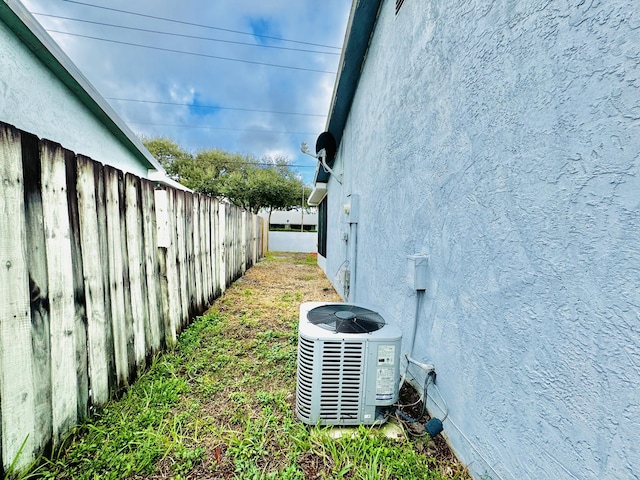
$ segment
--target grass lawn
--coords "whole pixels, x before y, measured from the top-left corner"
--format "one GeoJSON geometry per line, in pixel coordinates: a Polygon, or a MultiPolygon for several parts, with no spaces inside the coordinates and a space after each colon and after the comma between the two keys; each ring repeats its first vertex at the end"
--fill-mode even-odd
{"type": "Polygon", "coordinates": [[[316,263],[314,256],[303,254],[269,254],[231,287],[207,312],[182,333],[174,350],[158,356],[151,367],[120,400],[111,402],[91,421],[76,428],[51,459],[32,469],[22,478],[68,479],[307,479],[469,479],[467,472],[453,457],[441,439],[435,442],[428,437],[391,440],[381,435],[378,428],[362,427],[336,441],[326,428],[308,427],[297,420],[294,410],[295,396],[297,325],[300,303],[304,301],[340,301],[316,263]]]}

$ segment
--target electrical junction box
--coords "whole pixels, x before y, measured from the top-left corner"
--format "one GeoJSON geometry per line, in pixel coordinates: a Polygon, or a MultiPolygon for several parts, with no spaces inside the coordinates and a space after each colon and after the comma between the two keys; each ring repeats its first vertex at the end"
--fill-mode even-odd
{"type": "Polygon", "coordinates": [[[408,256],[408,281],[410,286],[415,290],[426,290],[428,281],[427,275],[428,271],[428,256],[424,254],[417,254],[408,256]]]}
{"type": "Polygon", "coordinates": [[[348,204],[345,205],[344,211],[348,216],[350,224],[357,224],[359,221],[359,194],[351,194],[347,196],[348,204]]]}

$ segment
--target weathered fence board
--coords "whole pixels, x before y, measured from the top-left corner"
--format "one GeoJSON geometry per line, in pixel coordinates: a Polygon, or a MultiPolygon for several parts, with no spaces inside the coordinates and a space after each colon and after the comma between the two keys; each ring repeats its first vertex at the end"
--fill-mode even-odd
{"type": "MultiPolygon", "coordinates": [[[[114,311],[112,307],[111,298],[111,270],[109,266],[109,240],[107,216],[107,200],[106,173],[104,165],[100,164],[96,162],[94,171],[96,187],[96,203],[97,219],[99,235],[99,253],[99,263],[101,264],[103,280],[102,285],[104,289],[105,325],[105,346],[106,350],[105,354],[108,363],[109,389],[109,394],[116,389],[118,382],[115,353],[114,345],[113,320],[114,311]]],[[[96,405],[103,405],[96,400],[96,405]]]]}
{"type": "Polygon", "coordinates": [[[222,203],[220,211],[220,221],[222,226],[221,235],[221,255],[222,269],[221,273],[223,277],[221,280],[223,291],[226,290],[228,284],[229,274],[232,268],[232,265],[230,261],[231,249],[231,245],[228,237],[232,227],[230,220],[229,205],[225,203],[222,203]]]}
{"type": "Polygon", "coordinates": [[[240,242],[240,253],[239,264],[238,266],[243,275],[245,273],[247,268],[248,268],[247,264],[250,265],[250,261],[247,244],[249,233],[249,228],[247,224],[247,219],[248,215],[245,211],[241,211],[239,215],[241,235],[240,242]]]}
{"type": "MultiPolygon", "coordinates": [[[[230,257],[229,266],[230,266],[227,277],[227,285],[229,286],[232,282],[232,280],[236,274],[237,270],[237,247],[238,241],[233,234],[229,233],[227,236],[229,248],[230,257]]],[[[230,207],[228,210],[229,217],[228,218],[228,223],[231,227],[229,232],[237,231],[238,226],[236,209],[230,207]]]]}
{"type": "Polygon", "coordinates": [[[232,234],[229,232],[232,232],[235,226],[234,221],[233,209],[225,205],[225,261],[226,269],[225,287],[229,285],[234,274],[235,267],[233,241],[232,234]]]}
{"type": "Polygon", "coordinates": [[[183,310],[180,320],[178,332],[182,331],[185,322],[189,315],[190,299],[188,290],[189,284],[189,274],[188,251],[186,235],[185,198],[185,192],[181,191],[176,191],[175,202],[176,228],[177,239],[176,240],[177,248],[176,253],[177,257],[176,261],[177,267],[180,298],[179,302],[183,310]]]}
{"type": "Polygon", "coordinates": [[[22,152],[22,165],[24,176],[25,217],[26,223],[25,247],[27,252],[27,264],[29,276],[33,357],[33,378],[35,390],[34,404],[36,424],[32,441],[39,447],[44,449],[52,438],[51,370],[50,339],[50,327],[48,299],[48,287],[42,203],[42,189],[39,139],[35,136],[23,132],[21,136],[22,152]]]}
{"type": "Polygon", "coordinates": [[[181,271],[181,289],[183,297],[183,302],[187,309],[187,313],[182,319],[181,330],[184,328],[186,319],[190,317],[193,311],[193,305],[192,290],[193,286],[192,255],[193,247],[192,243],[193,239],[190,229],[192,218],[192,212],[189,211],[189,200],[192,196],[180,191],[179,198],[180,207],[182,214],[181,232],[182,234],[182,264],[183,268],[181,271]]]}
{"type": "Polygon", "coordinates": [[[67,198],[66,173],[66,154],[60,145],[43,140],[41,144],[42,185],[42,197],[49,292],[50,333],[51,343],[51,374],[53,437],[56,442],[77,422],[78,384],[76,362],[75,305],[74,305],[72,256],[67,198]]]}
{"type": "Polygon", "coordinates": [[[200,257],[199,264],[201,269],[202,285],[200,311],[208,308],[211,303],[209,299],[211,290],[210,275],[210,230],[206,220],[210,206],[210,198],[206,196],[202,195],[200,199],[201,206],[199,220],[200,240],[200,257]]]}
{"type": "Polygon", "coordinates": [[[194,195],[186,194],[184,196],[185,203],[184,207],[185,223],[186,260],[187,262],[187,282],[186,287],[189,309],[187,318],[191,318],[195,315],[196,309],[196,292],[198,279],[196,275],[194,251],[194,195]]]}
{"type": "Polygon", "coordinates": [[[147,349],[146,344],[147,334],[144,327],[148,324],[148,294],[146,286],[146,274],[144,270],[143,235],[140,199],[140,179],[128,173],[125,177],[125,224],[127,255],[127,264],[129,268],[129,288],[131,308],[131,317],[134,351],[134,362],[137,367],[144,367],[147,349]]]}
{"type": "MultiPolygon", "coordinates": [[[[25,245],[25,213],[15,208],[24,202],[22,158],[21,153],[21,141],[19,132],[8,126],[0,125],[0,180],[2,184],[2,195],[0,199],[0,362],[1,373],[0,390],[1,405],[2,459],[4,466],[11,463],[26,439],[26,450],[32,450],[38,446],[34,433],[36,429],[36,414],[34,406],[36,390],[32,373],[34,368],[32,345],[32,329],[30,316],[29,283],[25,245]]],[[[24,465],[26,461],[20,461],[18,465],[24,465]]]]}
{"type": "Polygon", "coordinates": [[[202,196],[201,201],[202,205],[200,219],[200,229],[203,233],[201,240],[201,262],[203,278],[203,289],[202,296],[203,306],[206,308],[210,306],[213,300],[213,288],[211,274],[211,261],[212,257],[211,242],[211,227],[208,222],[209,217],[209,213],[211,209],[211,198],[207,196],[202,196]]]}
{"type": "Polygon", "coordinates": [[[169,293],[173,306],[172,329],[174,333],[174,340],[176,335],[180,330],[181,320],[185,314],[187,316],[186,306],[183,302],[181,279],[181,268],[183,268],[183,263],[181,260],[179,243],[182,239],[179,226],[183,221],[183,217],[179,208],[177,197],[179,192],[172,190],[168,192],[168,205],[169,211],[174,213],[170,216],[171,238],[171,247],[169,251],[168,263],[167,268],[170,272],[169,293]]]}
{"type": "Polygon", "coordinates": [[[107,309],[105,303],[106,293],[102,261],[96,261],[96,254],[98,259],[107,258],[103,253],[101,230],[99,223],[100,216],[96,192],[98,191],[100,180],[97,163],[86,157],[78,156],[77,163],[78,176],[76,181],[80,227],[80,234],[81,250],[86,253],[82,256],[82,263],[84,275],[84,288],[86,303],[88,364],[92,399],[92,403],[99,405],[105,404],[109,398],[109,350],[110,340],[107,309]]]}
{"type": "Polygon", "coordinates": [[[216,294],[221,295],[224,291],[224,264],[223,262],[224,258],[223,247],[224,236],[222,232],[224,232],[223,213],[224,205],[221,205],[218,200],[214,200],[214,209],[211,213],[211,220],[214,224],[214,259],[216,294]]]}
{"type": "Polygon", "coordinates": [[[132,304],[131,277],[127,240],[126,203],[126,193],[125,176],[122,171],[118,171],[118,191],[120,234],[119,246],[121,250],[122,268],[122,277],[125,318],[125,333],[124,338],[126,342],[127,360],[128,367],[126,384],[129,385],[135,377],[137,372],[136,363],[134,315],[132,304]]]}
{"type": "Polygon", "coordinates": [[[212,210],[210,215],[211,221],[214,227],[212,242],[213,242],[213,268],[215,295],[217,296],[222,294],[221,280],[222,276],[221,252],[222,248],[221,243],[222,234],[221,236],[222,229],[220,221],[220,202],[214,199],[212,202],[213,205],[212,210]]]}
{"type": "Polygon", "coordinates": [[[157,189],[153,183],[66,150],[61,146],[0,123],[0,369],[0,476],[12,462],[25,442],[16,467],[26,466],[37,454],[51,452],[71,427],[129,386],[154,353],[175,343],[178,334],[262,254],[262,236],[255,237],[255,217],[216,199],[171,188],[157,189]]]}
{"type": "Polygon", "coordinates": [[[73,283],[74,321],[74,339],[76,351],[75,358],[77,382],[77,420],[82,421],[88,416],[89,390],[87,339],[87,325],[82,254],[80,235],[80,225],[78,199],[76,180],[78,172],[77,167],[77,161],[72,151],[64,150],[66,173],[66,196],[71,252],[72,279],[73,283]]]}
{"type": "Polygon", "coordinates": [[[120,205],[120,184],[119,177],[121,173],[112,167],[105,166],[104,171],[105,193],[105,214],[107,230],[107,262],[109,274],[109,302],[111,306],[112,313],[111,317],[113,337],[113,347],[115,363],[115,370],[118,387],[122,387],[128,384],[129,364],[127,347],[128,331],[126,321],[124,289],[128,287],[124,282],[124,263],[121,238],[120,205]]]}
{"type": "Polygon", "coordinates": [[[169,212],[175,212],[175,190],[169,190],[159,190],[155,192],[156,212],[158,216],[159,246],[158,259],[161,278],[161,289],[163,300],[163,307],[165,314],[164,324],[165,328],[165,343],[171,346],[175,344],[179,321],[181,317],[180,297],[177,264],[176,244],[177,238],[175,214],[170,216],[169,212]]]}
{"type": "Polygon", "coordinates": [[[155,199],[153,183],[142,179],[141,184],[141,195],[143,216],[142,221],[144,240],[143,244],[148,300],[148,314],[146,319],[148,332],[147,355],[151,355],[163,348],[164,338],[164,313],[159,285],[158,249],[156,215],[154,203],[155,199]]]}
{"type": "Polygon", "coordinates": [[[203,307],[202,296],[203,289],[202,280],[201,257],[201,250],[200,199],[200,195],[191,196],[193,205],[191,210],[193,215],[191,222],[189,223],[193,245],[191,265],[192,271],[192,298],[193,312],[202,311],[203,307]]]}

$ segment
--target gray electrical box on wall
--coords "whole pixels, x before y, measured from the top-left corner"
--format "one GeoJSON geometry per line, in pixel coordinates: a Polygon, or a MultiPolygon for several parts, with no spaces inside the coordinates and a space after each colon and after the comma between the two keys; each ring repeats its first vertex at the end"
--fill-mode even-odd
{"type": "Polygon", "coordinates": [[[359,221],[359,194],[351,194],[347,196],[348,203],[344,207],[345,214],[349,215],[348,216],[348,223],[353,224],[357,224],[359,221]]]}
{"type": "Polygon", "coordinates": [[[428,256],[424,254],[408,255],[408,281],[410,286],[415,290],[427,290],[427,278],[428,256]]]}

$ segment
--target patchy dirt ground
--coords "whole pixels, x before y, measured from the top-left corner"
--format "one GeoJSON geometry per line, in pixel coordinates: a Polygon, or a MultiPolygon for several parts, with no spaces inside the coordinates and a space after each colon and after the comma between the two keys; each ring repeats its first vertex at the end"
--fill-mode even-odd
{"type": "MultiPolygon", "coordinates": [[[[300,302],[309,301],[337,301],[341,300],[317,265],[315,257],[307,254],[275,253],[255,265],[241,279],[237,280],[211,308],[209,312],[225,320],[217,325],[216,337],[201,338],[202,346],[194,352],[202,356],[202,367],[189,367],[193,391],[181,403],[186,406],[197,404],[201,423],[197,446],[204,451],[190,469],[185,468],[182,476],[176,476],[177,460],[167,457],[156,464],[156,473],[139,479],[217,479],[276,478],[258,473],[254,475],[238,472],[238,457],[246,453],[258,472],[277,471],[290,459],[278,457],[278,437],[269,438],[257,454],[252,450],[261,440],[247,434],[247,429],[279,429],[283,423],[299,422],[290,416],[295,403],[296,333],[300,302]],[[222,357],[226,364],[218,376],[215,364],[222,357]],[[269,409],[269,416],[265,417],[265,404],[269,409]]],[[[433,460],[444,473],[450,470],[451,478],[469,478],[463,466],[458,463],[443,439],[415,441],[415,450],[433,460]]],[[[331,467],[322,456],[310,451],[297,457],[296,461],[308,480],[333,478],[328,473],[331,467]]],[[[419,415],[421,407],[418,394],[411,388],[403,387],[401,394],[401,404],[416,404],[403,410],[409,415],[419,415]]],[[[418,430],[414,432],[407,430],[407,436],[423,434],[418,430]]],[[[199,337],[210,335],[203,330],[199,337]]]]}
{"type": "Polygon", "coordinates": [[[403,414],[413,418],[424,417],[419,421],[402,423],[405,429],[388,439],[377,426],[359,426],[336,438],[332,429],[305,425],[296,418],[295,401],[299,312],[301,301],[340,301],[339,297],[317,265],[313,254],[269,254],[229,288],[208,311],[181,333],[175,346],[154,358],[152,364],[121,398],[113,400],[85,424],[78,426],[50,458],[45,459],[23,478],[44,478],[52,480],[193,480],[353,480],[357,479],[412,480],[470,480],[468,472],[454,457],[442,438],[431,439],[422,426],[428,419],[422,412],[419,394],[407,387],[401,388],[400,407],[403,414]]]}

